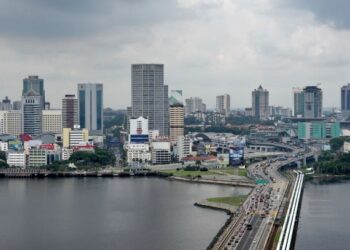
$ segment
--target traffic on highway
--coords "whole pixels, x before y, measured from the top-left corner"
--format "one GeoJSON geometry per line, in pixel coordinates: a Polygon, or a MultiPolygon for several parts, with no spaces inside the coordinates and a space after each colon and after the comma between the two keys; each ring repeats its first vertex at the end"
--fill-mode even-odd
{"type": "Polygon", "coordinates": [[[292,152],[287,152],[282,156],[271,160],[267,160],[252,164],[248,167],[249,177],[256,180],[257,186],[251,192],[246,200],[237,210],[234,215],[234,218],[221,235],[212,249],[232,249],[247,250],[264,249],[267,247],[268,241],[274,225],[279,223],[282,214],[280,210],[286,201],[286,193],[289,183],[294,184],[295,176],[288,178],[280,173],[279,169],[284,166],[293,162],[299,161],[311,153],[302,148],[294,147],[292,152]]]}

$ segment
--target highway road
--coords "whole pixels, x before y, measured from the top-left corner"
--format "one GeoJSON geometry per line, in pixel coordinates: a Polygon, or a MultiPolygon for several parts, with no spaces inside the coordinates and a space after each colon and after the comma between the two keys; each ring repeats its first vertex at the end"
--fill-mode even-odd
{"type": "Polygon", "coordinates": [[[248,169],[251,178],[256,179],[264,180],[265,184],[256,186],[252,191],[247,199],[236,213],[236,217],[225,230],[212,249],[240,249],[247,250],[264,249],[273,228],[274,222],[284,198],[290,181],[278,171],[280,167],[300,159],[305,156],[310,156],[315,151],[307,152],[303,149],[299,148],[293,148],[293,152],[289,152],[276,159],[264,161],[250,165],[248,169]]]}

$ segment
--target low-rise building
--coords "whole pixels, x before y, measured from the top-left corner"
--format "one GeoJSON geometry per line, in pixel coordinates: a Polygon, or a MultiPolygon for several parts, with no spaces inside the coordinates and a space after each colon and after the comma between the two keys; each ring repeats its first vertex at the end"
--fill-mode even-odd
{"type": "Polygon", "coordinates": [[[155,141],[151,143],[152,160],[152,164],[167,164],[171,162],[171,157],[170,142],[168,141],[155,141]]]}
{"type": "Polygon", "coordinates": [[[47,150],[43,149],[35,148],[31,148],[29,152],[28,165],[30,167],[40,167],[46,165],[47,165],[47,150]]]}
{"type": "Polygon", "coordinates": [[[151,155],[150,151],[149,144],[139,144],[129,143],[127,146],[126,151],[127,149],[127,161],[130,165],[130,163],[138,161],[139,162],[150,162],[151,160],[151,155]]]}
{"type": "Polygon", "coordinates": [[[11,151],[7,153],[7,164],[12,167],[19,167],[24,169],[25,167],[26,169],[26,156],[25,152],[21,152],[11,151]]]}
{"type": "Polygon", "coordinates": [[[63,130],[63,146],[64,148],[68,148],[81,145],[85,145],[88,144],[89,138],[89,133],[88,129],[81,129],[77,127],[75,129],[65,128],[63,130]]]}
{"type": "Polygon", "coordinates": [[[70,156],[73,154],[73,149],[65,148],[64,147],[61,151],[61,158],[63,161],[68,160],[69,160],[70,156]]]}
{"type": "Polygon", "coordinates": [[[8,150],[8,142],[4,142],[0,141],[0,151],[2,151],[7,152],[8,150]]]}

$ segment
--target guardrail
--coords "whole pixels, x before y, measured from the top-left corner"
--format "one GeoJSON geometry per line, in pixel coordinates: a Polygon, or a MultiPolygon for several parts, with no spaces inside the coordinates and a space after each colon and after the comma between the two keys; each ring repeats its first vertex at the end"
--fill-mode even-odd
{"type": "Polygon", "coordinates": [[[276,250],[289,250],[291,246],[292,239],[294,231],[295,223],[300,201],[302,190],[304,175],[303,173],[299,171],[294,172],[298,175],[297,176],[290,201],[287,212],[285,220],[283,226],[281,234],[278,243],[276,250]]]}

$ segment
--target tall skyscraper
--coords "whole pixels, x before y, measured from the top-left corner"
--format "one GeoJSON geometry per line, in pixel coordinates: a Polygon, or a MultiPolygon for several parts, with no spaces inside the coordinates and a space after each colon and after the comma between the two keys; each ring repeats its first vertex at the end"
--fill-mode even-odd
{"type": "Polygon", "coordinates": [[[220,113],[225,115],[227,118],[230,114],[230,95],[226,94],[222,95],[220,95],[216,97],[216,111],[220,113]]]}
{"type": "Polygon", "coordinates": [[[23,133],[32,135],[33,136],[40,135],[42,131],[42,111],[45,107],[45,97],[44,84],[44,80],[39,78],[38,76],[28,76],[28,78],[23,79],[23,84],[22,99],[21,103],[22,107],[22,121],[23,133]]]}
{"type": "Polygon", "coordinates": [[[260,85],[259,87],[252,92],[252,104],[253,116],[254,116],[260,119],[267,119],[269,116],[269,92],[260,85]]]}
{"type": "Polygon", "coordinates": [[[298,88],[294,88],[293,90],[294,104],[294,116],[296,117],[300,116],[303,117],[304,115],[304,95],[302,89],[298,88]]]}
{"type": "Polygon", "coordinates": [[[323,109],[322,104],[323,106],[323,97],[322,90],[316,86],[308,86],[303,89],[304,106],[304,110],[303,112],[304,118],[320,118],[322,117],[323,109]]]}
{"type": "Polygon", "coordinates": [[[168,90],[168,86],[164,84],[164,64],[133,64],[131,67],[131,81],[132,117],[138,117],[142,116],[149,119],[149,130],[159,130],[160,136],[169,136],[169,123],[168,90]]]}
{"type": "Polygon", "coordinates": [[[169,106],[169,111],[170,117],[169,115],[170,127],[170,140],[173,144],[174,143],[176,142],[178,137],[184,135],[184,109],[184,105],[179,103],[175,103],[175,104],[169,106]]]}
{"type": "Polygon", "coordinates": [[[88,129],[90,134],[103,134],[103,84],[98,83],[92,84],[94,83],[83,83],[78,85],[78,89],[79,111],[79,119],[80,127],[88,129]]]}
{"type": "Polygon", "coordinates": [[[341,110],[344,111],[350,111],[350,83],[349,83],[346,85],[342,86],[341,91],[341,110]]]}
{"type": "Polygon", "coordinates": [[[30,91],[27,96],[22,96],[22,129],[23,133],[28,134],[34,136],[40,135],[42,132],[42,112],[43,108],[42,103],[42,97],[37,95],[30,96],[30,91]]]}
{"type": "Polygon", "coordinates": [[[185,115],[187,116],[191,114],[191,113],[198,112],[206,112],[206,106],[203,102],[201,98],[197,97],[192,97],[185,100],[186,107],[185,108],[185,115]]]}
{"type": "Polygon", "coordinates": [[[74,96],[76,95],[65,95],[65,96],[62,100],[62,124],[63,128],[69,128],[73,129],[75,125],[79,125],[79,113],[78,115],[79,110],[79,106],[78,99],[74,96]]]}
{"type": "Polygon", "coordinates": [[[41,100],[40,100],[43,110],[45,107],[45,98],[44,81],[45,80],[41,79],[37,76],[31,75],[33,76],[28,76],[28,78],[23,79],[23,87],[22,96],[41,96],[41,100]]]}

